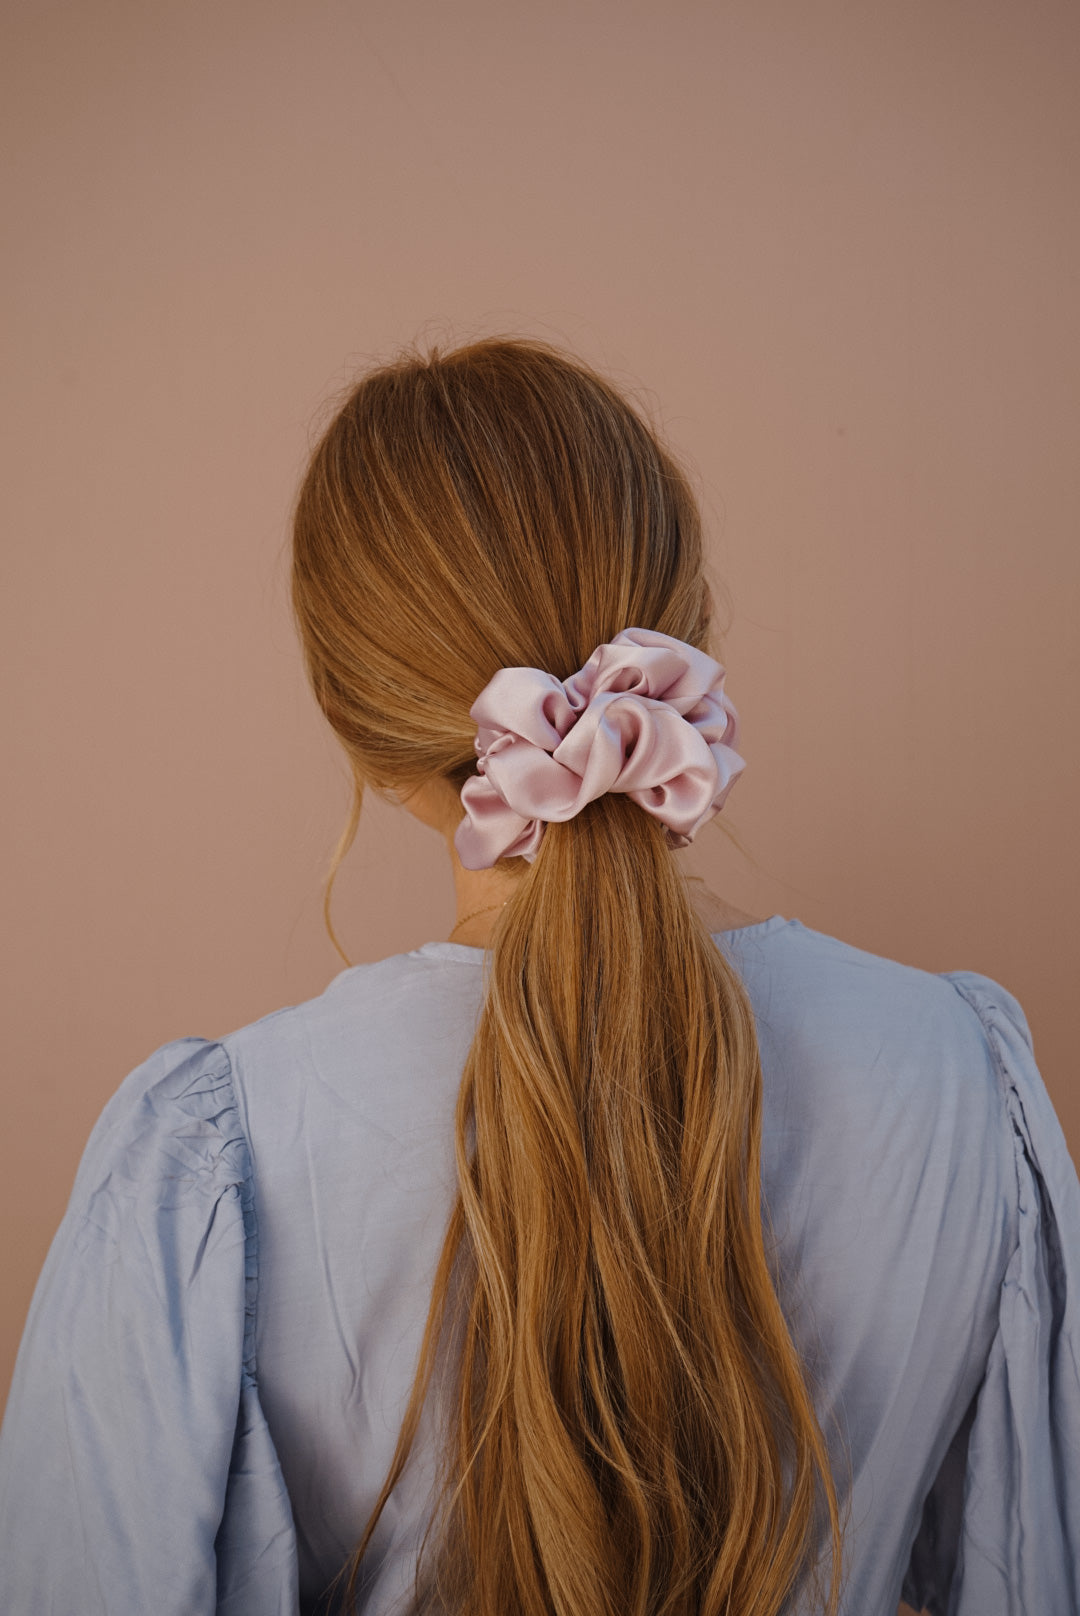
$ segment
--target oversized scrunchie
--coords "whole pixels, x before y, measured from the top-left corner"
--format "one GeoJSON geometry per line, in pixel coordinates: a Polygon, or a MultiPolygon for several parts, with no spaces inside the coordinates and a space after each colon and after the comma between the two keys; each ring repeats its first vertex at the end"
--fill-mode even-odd
{"type": "Polygon", "coordinates": [[[563,682],[536,667],[507,667],[496,672],[469,711],[477,726],[477,771],[460,790],[465,816],[455,832],[455,845],[462,864],[471,870],[490,867],[503,857],[535,858],[547,822],[570,820],[588,802],[610,791],[623,792],[666,825],[671,847],[687,846],[702,824],[718,812],[746,762],[734,748],[738,733],[737,711],[723,692],[725,669],[706,653],[674,637],[632,626],[597,648],[583,668],[563,682]]]}

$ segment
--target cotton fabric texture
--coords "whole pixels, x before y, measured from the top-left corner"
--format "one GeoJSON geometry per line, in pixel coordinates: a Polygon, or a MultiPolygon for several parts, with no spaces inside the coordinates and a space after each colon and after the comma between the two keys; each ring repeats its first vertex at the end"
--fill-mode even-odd
{"type": "MultiPolygon", "coordinates": [[[[388,1467],[410,1387],[455,1183],[452,1112],[481,997],[483,952],[463,945],[431,942],[411,953],[342,971],[321,995],[215,1040],[190,1037],[164,1044],[126,1077],[97,1122],[33,1299],[0,1443],[0,1607],[7,1616],[308,1616],[352,1549],[388,1467]]],[[[1022,1007],[1001,984],[969,970],[932,974],[874,955],[780,916],[716,939],[741,972],[755,1010],[764,1068],[763,1175],[784,1312],[817,1377],[816,1400],[842,1484],[846,1447],[852,1464],[846,1616],[894,1616],[900,1597],[939,1616],[1066,1616],[1080,1608],[1080,1184],[1038,1069],[1022,1007]]],[[[420,1443],[371,1543],[365,1611],[380,1616],[409,1588],[432,1476],[432,1430],[422,1423],[420,1443]]]]}

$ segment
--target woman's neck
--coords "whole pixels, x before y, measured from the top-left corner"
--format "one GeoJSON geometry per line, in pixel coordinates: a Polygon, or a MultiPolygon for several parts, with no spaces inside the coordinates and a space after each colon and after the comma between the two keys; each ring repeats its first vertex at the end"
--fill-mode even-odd
{"type": "MultiPolygon", "coordinates": [[[[510,873],[498,870],[466,871],[453,856],[456,903],[456,918],[448,940],[485,949],[489,944],[502,908],[513,894],[521,877],[517,871],[510,873]]],[[[760,923],[761,918],[739,909],[713,892],[699,878],[688,878],[690,902],[711,933],[738,929],[760,923]]]]}

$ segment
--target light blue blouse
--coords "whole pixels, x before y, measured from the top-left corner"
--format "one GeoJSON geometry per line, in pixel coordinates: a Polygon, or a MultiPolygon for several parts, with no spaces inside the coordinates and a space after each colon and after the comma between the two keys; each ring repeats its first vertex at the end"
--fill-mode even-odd
{"type": "MultiPolygon", "coordinates": [[[[442,942],[340,973],[318,998],[276,1012],[215,1042],[191,1036],[165,1044],[128,1075],[96,1123],[33,1299],[0,1441],[0,1572],[3,1616],[289,1616],[312,1612],[356,1540],[388,1467],[407,1398],[455,1184],[452,1112],[482,994],[482,951],[442,942]]],[[[847,1513],[847,1616],[894,1616],[900,1597],[939,1616],[1075,1616],[1080,1609],[1080,1183],[1035,1061],[1023,1009],[1000,984],[970,971],[931,974],[867,952],[780,916],[716,939],[741,972],[755,1011],[765,1073],[762,1176],[785,1315],[809,1362],[847,1513]]],[[[373,1538],[364,1611],[383,1614],[410,1583],[432,1477],[433,1432],[422,1423],[420,1443],[373,1538]]]]}

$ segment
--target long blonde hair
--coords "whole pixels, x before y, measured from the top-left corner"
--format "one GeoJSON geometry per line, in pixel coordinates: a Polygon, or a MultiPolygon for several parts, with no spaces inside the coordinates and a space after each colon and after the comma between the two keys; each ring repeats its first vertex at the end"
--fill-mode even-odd
{"type": "MultiPolygon", "coordinates": [[[[481,1616],[775,1616],[808,1575],[820,1610],[838,1609],[842,1535],[835,1488],[806,1373],[784,1322],[767,1259],[760,1192],[762,1072],[752,1010],[739,977],[696,916],[660,823],[621,795],[607,795],[547,832],[494,927],[479,1024],[462,1075],[455,1126],[459,1188],[438,1267],[417,1371],[392,1464],[348,1569],[347,1601],[354,1600],[369,1539],[412,1448],[441,1340],[455,1349],[438,1496],[418,1560],[412,1610],[481,1616]],[[831,1557],[830,1589],[822,1592],[822,1547],[831,1557]]],[[[587,366],[540,342],[502,338],[405,355],[362,376],[315,445],[293,517],[293,603],[312,689],[351,761],[357,789],[342,855],[356,828],[363,783],[401,793],[439,776],[458,788],[476,764],[470,705],[499,667],[528,665],[566,678],[625,626],[653,628],[705,648],[710,618],[698,510],[684,473],[621,393],[587,366]]]]}

